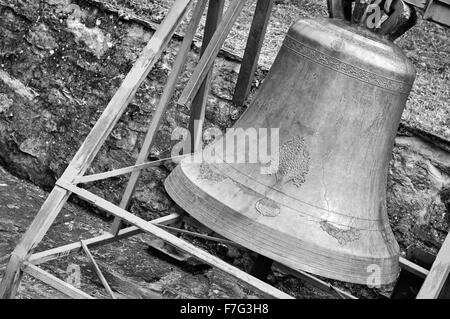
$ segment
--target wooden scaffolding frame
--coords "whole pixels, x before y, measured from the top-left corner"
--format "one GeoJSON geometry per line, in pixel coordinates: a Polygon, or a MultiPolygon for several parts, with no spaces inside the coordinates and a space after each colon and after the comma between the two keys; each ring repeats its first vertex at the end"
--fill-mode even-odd
{"type": "MultiPolygon", "coordinates": [[[[277,298],[293,298],[287,294],[170,233],[187,231],[169,226],[179,222],[184,217],[177,214],[173,214],[150,221],[146,221],[130,213],[127,209],[141,171],[148,168],[158,166],[176,159],[171,158],[150,162],[146,161],[160,122],[174,91],[177,79],[184,66],[199,23],[208,0],[198,0],[193,9],[193,13],[173,67],[139,154],[135,165],[98,174],[84,175],[101,147],[155,63],[167,46],[175,30],[195,0],[176,0],[169,12],[146,46],[130,71],[44,203],[30,226],[12,253],[0,285],[0,298],[12,298],[16,295],[19,284],[24,273],[31,275],[72,298],[93,298],[91,296],[38,267],[42,263],[82,251],[86,253],[105,288],[111,297],[116,298],[91,254],[89,249],[127,238],[145,232],[154,236],[248,284],[267,296],[277,298]],[[115,216],[110,232],[97,237],[36,253],[33,252],[53,223],[71,194],[75,194],[82,199],[115,216]],[[78,186],[80,184],[101,180],[125,174],[131,174],[120,205],[116,205],[78,186]],[[131,226],[122,229],[122,220],[131,226]]],[[[200,59],[178,102],[181,106],[191,104],[191,115],[189,127],[192,146],[200,138],[192,133],[201,134],[212,67],[222,45],[245,4],[245,0],[235,0],[230,3],[226,12],[222,15],[225,0],[209,0],[208,10],[200,59]]],[[[258,0],[233,100],[237,104],[242,105],[247,97],[252,82],[263,40],[273,4],[273,0],[258,0]]],[[[417,298],[438,298],[450,271],[450,235],[445,241],[430,271],[403,258],[400,259],[401,267],[425,279],[417,298]]],[[[333,293],[338,297],[351,299],[356,298],[350,294],[333,286],[308,273],[290,269],[276,262],[273,267],[300,278],[321,289],[333,293]]],[[[187,232],[191,235],[218,241],[235,244],[227,240],[196,233],[187,232]]]]}

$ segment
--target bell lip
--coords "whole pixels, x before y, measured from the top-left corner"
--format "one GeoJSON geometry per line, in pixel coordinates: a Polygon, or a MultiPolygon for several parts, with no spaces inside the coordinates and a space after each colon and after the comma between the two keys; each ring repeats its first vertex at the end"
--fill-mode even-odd
{"type": "MultiPolygon", "coordinates": [[[[182,169],[182,163],[190,159],[186,157],[174,170],[165,181],[165,188],[167,192],[174,201],[194,218],[214,231],[243,246],[296,270],[304,271],[328,278],[358,284],[368,284],[369,273],[367,266],[373,264],[381,265],[382,276],[377,283],[381,285],[387,285],[396,281],[400,272],[399,259],[399,249],[396,241],[394,249],[398,253],[390,257],[376,258],[370,257],[374,260],[367,260],[367,256],[363,256],[339,254],[329,249],[327,255],[327,248],[316,245],[320,250],[322,254],[309,253],[311,258],[306,258],[295,262],[272,252],[264,251],[260,249],[265,244],[259,240],[255,245],[250,238],[242,222],[232,229],[226,224],[236,224],[231,215],[234,211],[202,190],[189,179],[182,169]],[[224,227],[219,227],[216,223],[210,223],[216,217],[222,212],[224,227]],[[345,269],[335,270],[339,262],[349,266],[345,269]],[[208,200],[201,198],[195,190],[200,191],[207,196],[208,200]],[[223,214],[228,209],[229,214],[223,214]],[[354,260],[352,265],[348,260],[354,260]]],[[[266,228],[268,227],[242,215],[246,222],[266,228]]],[[[294,247],[303,247],[306,242],[300,243],[301,239],[296,239],[299,245],[294,247]]],[[[308,248],[297,250],[303,254],[308,254],[308,248]]],[[[282,254],[290,252],[286,249],[282,254]]],[[[268,230],[274,232],[273,228],[268,230]]]]}

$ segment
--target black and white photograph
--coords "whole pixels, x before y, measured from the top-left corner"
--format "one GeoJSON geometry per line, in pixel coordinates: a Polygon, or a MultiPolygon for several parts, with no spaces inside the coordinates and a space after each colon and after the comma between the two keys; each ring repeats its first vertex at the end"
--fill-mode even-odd
{"type": "Polygon", "coordinates": [[[450,49],[450,0],[0,0],[0,299],[20,299],[11,306],[19,307],[24,300],[117,299],[107,304],[134,307],[123,300],[141,300],[142,306],[165,312],[167,317],[186,318],[276,317],[311,301],[422,299],[450,299],[450,49]]]}

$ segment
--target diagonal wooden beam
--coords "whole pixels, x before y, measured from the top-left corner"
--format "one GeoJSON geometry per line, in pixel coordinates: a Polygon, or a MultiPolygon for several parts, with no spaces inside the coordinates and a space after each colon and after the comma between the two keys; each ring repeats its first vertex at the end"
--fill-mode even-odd
{"type": "Polygon", "coordinates": [[[133,173],[139,171],[152,167],[160,166],[165,164],[174,162],[176,160],[181,160],[189,155],[181,155],[177,156],[158,160],[127,167],[121,168],[106,172],[96,174],[81,176],[74,179],[73,184],[87,183],[90,182],[102,180],[122,175],[129,173],[133,173]]]}
{"type": "MultiPolygon", "coordinates": [[[[190,23],[186,32],[175,62],[169,76],[157,108],[154,114],[149,128],[136,162],[137,165],[143,163],[147,160],[149,153],[162,119],[162,117],[168,106],[174,92],[178,78],[184,67],[197,29],[206,5],[206,0],[199,0],[194,10],[190,23]]],[[[140,174],[140,170],[132,173],[128,182],[120,203],[120,207],[127,209],[138,181],[140,174]]],[[[110,233],[117,234],[123,224],[120,219],[115,218],[110,233]]]]}
{"type": "Polygon", "coordinates": [[[85,253],[93,265],[96,273],[104,287],[105,288],[112,299],[117,299],[113,292],[111,288],[100,269],[93,256],[85,243],[81,240],[80,243],[85,253]]]}
{"type": "Polygon", "coordinates": [[[219,51],[230,31],[234,23],[240,14],[245,3],[245,0],[234,0],[229,6],[223,18],[206,49],[181,95],[178,101],[178,105],[186,106],[190,104],[192,100],[199,90],[199,89],[209,72],[219,51]]]}
{"type": "Polygon", "coordinates": [[[187,235],[194,237],[205,239],[211,241],[217,242],[234,246],[242,248],[246,248],[236,243],[224,238],[215,237],[207,235],[202,234],[197,232],[194,232],[174,227],[165,225],[158,224],[159,227],[172,231],[172,232],[187,235]]]}
{"type": "Polygon", "coordinates": [[[429,0],[426,6],[426,8],[424,13],[423,18],[427,20],[432,21],[446,27],[450,27],[450,0],[429,0]]]}
{"type": "Polygon", "coordinates": [[[402,257],[399,258],[400,267],[421,278],[426,278],[429,273],[430,272],[426,269],[402,257]]]}
{"type": "MultiPolygon", "coordinates": [[[[210,88],[210,82],[212,77],[213,65],[212,66],[194,98],[190,110],[189,126],[188,127],[190,139],[187,140],[190,142],[190,152],[184,152],[187,153],[192,153],[202,149],[201,141],[207,98],[210,88]]],[[[200,57],[202,57],[216,30],[218,25],[221,20],[223,12],[225,0],[209,0],[208,12],[207,14],[200,57]]]]}
{"type": "Polygon", "coordinates": [[[233,97],[233,103],[238,106],[242,106],[244,103],[250,91],[256,69],[258,64],[258,60],[265,36],[273,5],[273,0],[258,0],[248,38],[245,51],[233,97]]]}
{"type": "Polygon", "coordinates": [[[416,298],[419,299],[434,299],[438,298],[449,276],[450,272],[450,235],[447,236],[439,251],[433,264],[416,298]]]}

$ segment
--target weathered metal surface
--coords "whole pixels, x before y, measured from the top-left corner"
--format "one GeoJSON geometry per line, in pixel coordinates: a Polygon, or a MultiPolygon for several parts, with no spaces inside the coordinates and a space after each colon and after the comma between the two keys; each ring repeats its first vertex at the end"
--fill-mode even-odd
{"type": "Polygon", "coordinates": [[[248,141],[228,148],[232,131],[208,147],[204,153],[204,163],[194,162],[194,157],[183,160],[166,181],[166,189],[173,199],[196,219],[221,235],[265,256],[292,268],[344,281],[366,284],[375,278],[375,284],[392,283],[398,276],[399,249],[389,225],[386,213],[386,176],[395,136],[404,106],[415,77],[415,70],[397,46],[370,31],[350,26],[350,22],[335,19],[299,20],[289,31],[277,58],[254,101],[234,127],[244,129],[232,136],[247,137],[248,141]],[[261,174],[262,163],[236,163],[228,160],[244,154],[247,161],[259,150],[254,147],[267,137],[263,134],[250,134],[251,128],[279,128],[279,166],[270,174],[261,174]],[[228,146],[223,153],[217,152],[223,142],[228,146]],[[205,175],[205,166],[210,173],[205,175]]]}

